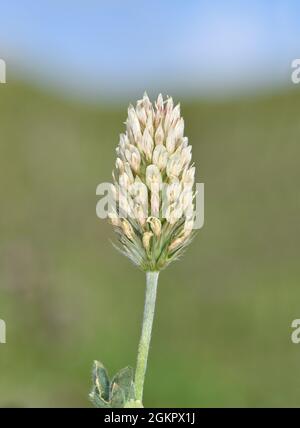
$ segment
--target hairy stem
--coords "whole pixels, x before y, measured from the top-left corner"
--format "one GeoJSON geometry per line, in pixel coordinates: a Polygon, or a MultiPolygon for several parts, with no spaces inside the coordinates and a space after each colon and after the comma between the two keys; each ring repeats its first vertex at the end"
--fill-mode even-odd
{"type": "Polygon", "coordinates": [[[155,307],[158,278],[159,272],[146,272],[146,287],[145,302],[143,318],[143,322],[141,336],[138,351],[137,363],[135,377],[135,387],[136,399],[142,402],[143,394],[143,389],[147,364],[153,322],[155,307]]]}

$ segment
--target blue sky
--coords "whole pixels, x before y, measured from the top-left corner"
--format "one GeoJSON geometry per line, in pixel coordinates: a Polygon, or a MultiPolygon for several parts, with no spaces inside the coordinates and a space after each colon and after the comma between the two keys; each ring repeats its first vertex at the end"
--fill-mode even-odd
{"type": "Polygon", "coordinates": [[[289,84],[291,59],[300,58],[300,27],[299,22],[300,2],[295,0],[213,0],[209,1],[193,0],[139,0],[82,1],[59,0],[11,0],[1,4],[0,29],[0,57],[6,59],[8,68],[21,75],[87,96],[102,95],[115,97],[139,94],[146,89],[150,92],[179,93],[206,95],[229,93],[242,89],[272,85],[276,83],[289,84]]]}

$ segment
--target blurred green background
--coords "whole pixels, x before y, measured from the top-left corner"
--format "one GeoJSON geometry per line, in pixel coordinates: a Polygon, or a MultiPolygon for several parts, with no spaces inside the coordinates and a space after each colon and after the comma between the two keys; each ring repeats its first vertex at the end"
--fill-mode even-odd
{"type": "Polygon", "coordinates": [[[299,56],[299,4],[296,0],[210,1],[152,0],[151,11],[144,0],[97,2],[12,0],[1,5],[0,26],[0,57],[7,62],[7,84],[0,84],[0,315],[7,325],[7,344],[0,344],[0,407],[88,407],[93,359],[102,360],[111,375],[126,365],[135,366],[144,300],[144,276],[113,248],[110,241],[114,239],[111,226],[96,217],[96,188],[99,183],[110,181],[119,134],[123,132],[127,106],[147,90],[152,100],[160,92],[171,95],[181,104],[187,135],[192,143],[197,182],[205,182],[205,224],[181,261],[170,266],[160,276],[157,307],[143,402],[149,407],[300,406],[299,346],[291,342],[291,322],[300,316],[299,212],[300,104],[300,87],[291,83],[291,61],[299,56]]]}
{"type": "MultiPolygon", "coordinates": [[[[186,130],[192,144],[198,180],[205,183],[205,224],[181,261],[172,265],[161,274],[154,331],[145,389],[145,405],[154,406],[300,406],[300,379],[298,375],[300,347],[291,343],[291,321],[300,316],[299,261],[299,135],[300,92],[283,91],[272,95],[219,102],[181,101],[186,130]]],[[[114,150],[126,116],[126,103],[121,103],[118,108],[90,105],[64,99],[19,83],[13,83],[0,87],[1,146],[0,169],[1,208],[0,253],[0,317],[7,322],[7,345],[0,345],[0,406],[89,406],[87,395],[91,386],[90,371],[93,359],[101,359],[112,374],[123,366],[135,364],[144,296],[144,275],[114,250],[110,242],[114,235],[109,225],[95,216],[96,184],[110,180],[115,156],[114,150]]]]}

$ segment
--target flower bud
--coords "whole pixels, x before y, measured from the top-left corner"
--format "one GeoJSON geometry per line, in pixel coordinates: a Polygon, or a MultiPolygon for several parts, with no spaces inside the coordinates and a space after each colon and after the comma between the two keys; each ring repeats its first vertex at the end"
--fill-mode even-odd
{"type": "Polygon", "coordinates": [[[180,206],[180,204],[174,203],[168,206],[165,214],[166,220],[172,225],[176,223],[182,216],[182,209],[180,206]]]}
{"type": "Polygon", "coordinates": [[[143,206],[142,205],[137,203],[134,207],[134,215],[138,222],[139,222],[140,226],[144,227],[146,222],[146,213],[143,206]]]}
{"type": "Polygon", "coordinates": [[[119,183],[120,187],[124,189],[124,190],[128,190],[130,183],[131,185],[131,181],[130,179],[126,173],[125,171],[124,173],[119,176],[119,183]]]}
{"type": "Polygon", "coordinates": [[[149,251],[150,245],[150,241],[153,235],[153,233],[151,232],[145,232],[143,235],[142,239],[143,245],[147,252],[149,251]]]}
{"type": "Polygon", "coordinates": [[[124,219],[122,221],[122,228],[124,233],[127,237],[128,239],[133,240],[134,237],[134,233],[133,229],[128,220],[124,219]]]}
{"type": "Polygon", "coordinates": [[[130,164],[132,168],[135,173],[138,173],[139,171],[141,160],[140,154],[139,153],[137,149],[131,153],[131,159],[130,164]]]}
{"type": "Polygon", "coordinates": [[[180,118],[180,104],[177,104],[173,110],[170,117],[170,121],[172,125],[177,122],[180,118]]]}
{"type": "Polygon", "coordinates": [[[122,160],[118,157],[117,156],[116,163],[115,165],[119,172],[119,174],[122,174],[124,171],[124,165],[122,160]]]}
{"type": "Polygon", "coordinates": [[[127,148],[130,143],[129,142],[128,136],[124,134],[120,134],[119,148],[121,152],[125,152],[126,146],[127,148]]]}
{"type": "Polygon", "coordinates": [[[189,146],[184,148],[183,148],[181,152],[181,161],[183,166],[188,165],[190,164],[192,156],[191,152],[192,148],[193,147],[189,146]]]}
{"type": "Polygon", "coordinates": [[[144,103],[144,99],[137,102],[136,113],[140,122],[143,126],[146,126],[147,118],[146,109],[145,111],[144,103]]]}
{"type": "Polygon", "coordinates": [[[162,124],[160,124],[157,129],[155,133],[155,144],[158,145],[162,145],[164,140],[164,134],[163,129],[161,125],[162,124]]]}
{"type": "Polygon", "coordinates": [[[173,129],[171,129],[168,134],[166,140],[166,146],[167,150],[171,155],[174,152],[175,148],[176,141],[175,137],[175,133],[173,129]]]}
{"type": "Polygon", "coordinates": [[[155,102],[157,110],[162,111],[163,111],[164,107],[164,103],[163,98],[161,92],[158,96],[156,103],[155,102]]]}
{"type": "Polygon", "coordinates": [[[137,139],[141,137],[141,130],[139,121],[137,115],[133,106],[130,106],[128,109],[128,118],[127,123],[129,128],[132,132],[134,138],[137,139]]]}
{"type": "Polygon", "coordinates": [[[150,114],[147,119],[146,128],[148,131],[152,139],[154,136],[154,131],[152,119],[152,115],[150,114]]]}
{"type": "Polygon", "coordinates": [[[152,191],[151,196],[151,215],[157,217],[159,216],[159,212],[160,202],[159,192],[157,191],[152,191]]]}
{"type": "Polygon", "coordinates": [[[164,145],[160,144],[161,145],[156,146],[153,152],[153,156],[152,158],[153,164],[154,164],[161,170],[165,169],[167,164],[169,155],[164,145]]]}
{"type": "Polygon", "coordinates": [[[160,172],[157,166],[152,164],[153,165],[149,165],[146,170],[146,183],[149,189],[156,191],[159,191],[160,186],[162,181],[160,172]]]}
{"type": "Polygon", "coordinates": [[[150,225],[151,229],[157,238],[158,237],[161,235],[161,221],[156,217],[149,217],[147,220],[147,221],[150,225]]]}
{"type": "Polygon", "coordinates": [[[176,140],[183,137],[184,129],[184,122],[183,118],[180,118],[177,123],[175,127],[175,136],[176,140]]]}
{"type": "Polygon", "coordinates": [[[167,164],[166,171],[167,174],[169,178],[176,178],[180,175],[182,168],[182,164],[180,155],[176,154],[173,154],[169,159],[167,164]]]}
{"type": "Polygon", "coordinates": [[[183,210],[186,214],[188,211],[188,210],[193,209],[193,195],[192,190],[188,189],[184,189],[184,190],[180,196],[180,202],[183,210]]]}
{"type": "Polygon", "coordinates": [[[164,126],[165,132],[167,133],[169,129],[171,124],[171,120],[173,108],[173,100],[170,96],[167,100],[166,105],[166,112],[164,126]]]}
{"type": "Polygon", "coordinates": [[[175,202],[179,198],[181,190],[181,185],[178,180],[177,180],[167,186],[166,191],[167,202],[170,204],[175,202]]]}
{"type": "Polygon", "coordinates": [[[193,185],[194,185],[195,175],[195,166],[183,171],[182,178],[182,185],[183,185],[185,189],[192,189],[193,185]]]}
{"type": "Polygon", "coordinates": [[[131,167],[130,166],[129,162],[125,162],[124,169],[125,167],[125,172],[128,178],[129,182],[129,184],[132,184],[134,182],[134,178],[131,167]]]}
{"type": "Polygon", "coordinates": [[[146,185],[140,181],[136,180],[135,181],[131,186],[130,185],[129,192],[130,194],[136,203],[140,204],[142,206],[147,210],[148,198],[148,190],[146,185]]]}
{"type": "Polygon", "coordinates": [[[141,144],[144,152],[148,161],[151,161],[152,157],[152,153],[154,145],[153,140],[147,128],[146,128],[143,134],[142,138],[142,142],[141,144]]]}

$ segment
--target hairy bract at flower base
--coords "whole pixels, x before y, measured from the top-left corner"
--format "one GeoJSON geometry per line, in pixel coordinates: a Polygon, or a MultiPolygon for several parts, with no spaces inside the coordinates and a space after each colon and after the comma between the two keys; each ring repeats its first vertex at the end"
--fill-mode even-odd
{"type": "Polygon", "coordinates": [[[191,164],[192,156],[191,152],[192,148],[184,134],[184,122],[180,114],[180,108],[179,104],[174,107],[172,98],[168,97],[164,102],[161,93],[153,106],[146,93],[141,100],[137,101],[136,107],[129,106],[125,133],[120,135],[119,145],[116,150],[117,156],[114,174],[113,194],[115,203],[109,215],[111,222],[117,233],[120,244],[119,249],[144,271],[159,271],[179,256],[190,241],[192,236],[194,217],[193,191],[195,176],[195,168],[191,164]]]}

